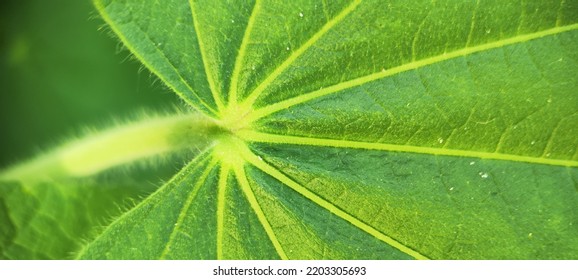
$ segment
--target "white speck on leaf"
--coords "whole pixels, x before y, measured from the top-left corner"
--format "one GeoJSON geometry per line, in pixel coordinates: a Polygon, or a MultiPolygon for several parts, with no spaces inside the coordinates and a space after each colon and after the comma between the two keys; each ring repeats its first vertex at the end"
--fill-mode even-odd
{"type": "Polygon", "coordinates": [[[258,156],[258,158],[260,161],[264,161],[263,160],[261,156],[258,156]]]}
{"type": "Polygon", "coordinates": [[[454,187],[452,187],[448,190],[451,191],[455,190],[454,189],[454,187]]]}
{"type": "Polygon", "coordinates": [[[472,161],[468,164],[470,165],[474,165],[475,163],[475,161],[472,161]]]}
{"type": "Polygon", "coordinates": [[[536,141],[531,141],[531,145],[535,145],[536,143],[536,141]]]}
{"type": "Polygon", "coordinates": [[[304,16],[305,15],[301,12],[300,11],[299,15],[302,19],[304,16]]]}
{"type": "Polygon", "coordinates": [[[442,138],[438,138],[438,141],[440,144],[444,142],[444,139],[442,138]]]}
{"type": "Polygon", "coordinates": [[[489,177],[488,173],[484,172],[479,172],[480,177],[484,179],[487,179],[489,177]]]}
{"type": "Polygon", "coordinates": [[[231,23],[235,23],[234,18],[233,20],[232,18],[231,23]]]}
{"type": "Polygon", "coordinates": [[[289,51],[290,49],[290,47],[286,47],[286,50],[289,51]]]}

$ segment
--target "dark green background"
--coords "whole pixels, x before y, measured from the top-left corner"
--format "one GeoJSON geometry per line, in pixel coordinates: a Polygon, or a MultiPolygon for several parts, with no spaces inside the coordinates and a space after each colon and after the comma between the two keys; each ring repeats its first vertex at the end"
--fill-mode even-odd
{"type": "Polygon", "coordinates": [[[129,54],[104,26],[104,22],[98,17],[89,0],[5,0],[0,2],[0,144],[0,169],[44,151],[73,136],[79,135],[84,127],[105,127],[110,124],[112,119],[128,119],[142,109],[149,111],[166,111],[176,104],[181,104],[177,97],[172,93],[137,62],[129,54]]]}

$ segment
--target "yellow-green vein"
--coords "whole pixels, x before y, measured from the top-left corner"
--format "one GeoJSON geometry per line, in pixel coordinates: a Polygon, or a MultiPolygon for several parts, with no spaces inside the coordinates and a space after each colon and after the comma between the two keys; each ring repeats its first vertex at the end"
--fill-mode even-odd
{"type": "Polygon", "coordinates": [[[226,165],[221,165],[219,176],[218,186],[217,203],[217,228],[216,232],[217,238],[216,243],[217,255],[217,259],[223,259],[223,243],[225,206],[226,192],[227,186],[227,182],[230,171],[230,166],[226,165]]]}
{"type": "Polygon", "coordinates": [[[565,5],[565,0],[561,0],[560,3],[560,5],[557,13],[556,26],[560,26],[560,25],[562,18],[562,12],[565,5]]]}
{"type": "MultiPolygon", "coordinates": [[[[178,90],[170,83],[166,79],[164,75],[161,75],[159,71],[145,60],[136,49],[124,35],[113,20],[108,15],[105,10],[106,9],[101,0],[94,0],[94,5],[104,20],[113,31],[134,56],[154,74],[158,77],[181,98],[184,102],[203,113],[206,114],[202,108],[199,108],[198,104],[188,100],[184,93],[178,90]]],[[[200,97],[195,94],[195,92],[188,83],[181,75],[178,70],[162,52],[155,46],[155,51],[164,59],[179,78],[180,82],[184,84],[196,98],[199,103],[202,104],[205,109],[213,114],[213,116],[218,116],[217,112],[210,106],[203,101],[200,97]]],[[[144,37],[146,38],[154,44],[150,38],[143,32],[144,37]]]]}
{"type": "Polygon", "coordinates": [[[176,235],[177,235],[179,230],[182,226],[187,215],[189,209],[198,192],[210,173],[214,168],[218,162],[215,158],[207,166],[207,167],[203,172],[189,194],[186,201],[181,210],[178,217],[174,227],[164,249],[159,258],[161,259],[165,259],[166,255],[170,252],[170,248],[175,239],[176,235]]]}
{"type": "Polygon", "coordinates": [[[574,24],[566,26],[553,28],[534,33],[522,35],[477,46],[469,47],[432,57],[416,61],[365,76],[343,82],[315,91],[307,93],[254,110],[247,118],[247,121],[252,122],[282,110],[325,96],[336,93],[380,79],[404,72],[417,69],[429,65],[447,60],[465,56],[476,53],[490,50],[509,45],[525,42],[531,40],[540,38],[578,29],[578,24],[574,24]]]}
{"type": "Polygon", "coordinates": [[[490,152],[484,152],[438,148],[391,144],[332,139],[315,138],[272,134],[249,131],[241,131],[238,135],[247,141],[282,144],[290,144],[316,146],[363,149],[413,153],[424,154],[463,157],[489,159],[533,163],[560,166],[574,167],[578,166],[578,161],[555,159],[537,157],[523,156],[490,152]]]}
{"type": "Polygon", "coordinates": [[[257,216],[264,229],[277,252],[281,259],[287,260],[288,258],[275,234],[270,224],[260,206],[251,188],[245,173],[244,167],[240,165],[234,166],[234,171],[240,185],[243,191],[253,210],[257,216]]]}
{"type": "Polygon", "coordinates": [[[480,5],[480,0],[477,0],[474,8],[473,9],[468,36],[467,38],[465,48],[469,47],[474,32],[476,16],[480,5]]]}
{"type": "Polygon", "coordinates": [[[251,14],[248,20],[247,24],[241,44],[238,54],[237,54],[231,80],[229,92],[229,104],[235,105],[237,102],[237,91],[239,76],[241,71],[243,59],[245,58],[247,46],[249,42],[256,16],[259,13],[260,9],[261,0],[256,0],[253,7],[251,14]]]}
{"type": "Polygon", "coordinates": [[[406,254],[411,256],[416,259],[428,259],[427,257],[403,244],[388,236],[364,222],[351,215],[314,193],[302,186],[285,175],[275,168],[261,160],[251,152],[243,149],[242,154],[245,160],[259,169],[302,195],[313,202],[337,216],[341,218],[374,237],[397,249],[406,254]]]}
{"type": "Polygon", "coordinates": [[[301,46],[294,52],[280,65],[263,80],[254,91],[250,93],[244,101],[247,106],[251,106],[269,85],[299,57],[324,35],[354,10],[361,2],[361,0],[355,0],[331,20],[326,23],[323,27],[301,46]]]}
{"type": "Polygon", "coordinates": [[[191,12],[193,23],[194,28],[197,39],[198,44],[206,76],[214,101],[218,108],[218,111],[222,111],[224,104],[220,93],[217,89],[213,75],[211,73],[211,68],[208,61],[204,44],[199,27],[199,23],[197,19],[197,15],[195,11],[193,0],[189,0],[189,4],[191,12]]]}
{"type": "MultiPolygon", "coordinates": [[[[208,155],[211,148],[208,148],[202,152],[183,168],[167,182],[163,186],[159,188],[152,194],[145,198],[138,206],[131,209],[126,212],[120,217],[114,220],[99,236],[104,236],[113,230],[117,224],[121,224],[123,220],[122,217],[130,217],[134,212],[138,210],[140,205],[145,205],[148,203],[157,204],[153,201],[160,199],[157,197],[166,189],[170,186],[178,184],[188,177],[187,175],[195,172],[199,168],[209,159],[208,155]]],[[[83,256],[89,246],[85,246],[76,254],[76,258],[83,256]]],[[[98,240],[98,237],[94,238],[98,240]]]]}

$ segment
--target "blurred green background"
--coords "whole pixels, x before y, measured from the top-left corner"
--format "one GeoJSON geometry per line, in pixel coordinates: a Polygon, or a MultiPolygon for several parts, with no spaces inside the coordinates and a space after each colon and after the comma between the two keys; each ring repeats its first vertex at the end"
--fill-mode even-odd
{"type": "Polygon", "coordinates": [[[0,4],[0,81],[1,85],[0,100],[0,169],[26,159],[59,143],[77,133],[83,126],[104,127],[114,118],[125,119],[139,110],[162,111],[181,103],[175,95],[167,89],[136,61],[129,58],[128,50],[122,50],[121,45],[108,28],[103,28],[104,22],[98,16],[89,0],[2,0],[0,4]]]}

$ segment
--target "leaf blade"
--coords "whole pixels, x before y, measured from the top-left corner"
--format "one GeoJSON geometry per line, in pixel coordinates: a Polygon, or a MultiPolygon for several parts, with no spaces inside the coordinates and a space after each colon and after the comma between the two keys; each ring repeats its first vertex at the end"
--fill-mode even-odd
{"type": "Polygon", "coordinates": [[[433,157],[404,153],[323,147],[286,146],[259,144],[253,146],[255,153],[288,177],[306,187],[311,192],[382,232],[386,233],[406,246],[418,248],[419,252],[433,259],[495,259],[576,258],[575,249],[578,245],[575,206],[578,200],[571,177],[576,175],[576,169],[556,166],[539,167],[526,164],[440,156],[433,157]],[[313,153],[320,156],[314,159],[309,156],[313,153]],[[380,158],[380,163],[376,164],[374,158],[380,158]]]}
{"type": "Polygon", "coordinates": [[[152,72],[156,75],[189,105],[211,116],[216,116],[215,105],[207,78],[197,73],[204,73],[204,69],[197,39],[189,35],[193,25],[188,4],[181,1],[165,1],[162,5],[158,3],[146,3],[138,1],[129,1],[125,2],[105,0],[93,0],[94,4],[102,17],[129,50],[152,72]],[[161,28],[150,28],[150,23],[145,19],[149,17],[132,17],[131,13],[148,15],[162,21],[161,28]],[[177,54],[185,54],[188,59],[184,60],[177,54]],[[180,38],[176,43],[172,38],[180,38]]]}
{"type": "Polygon", "coordinates": [[[63,180],[51,182],[0,182],[0,221],[2,225],[0,232],[0,259],[69,259],[77,252],[88,239],[92,238],[107,225],[111,218],[120,214],[128,206],[139,201],[139,197],[147,194],[151,187],[141,182],[119,182],[113,183],[94,180],[63,180]]]}
{"type": "MultiPolygon", "coordinates": [[[[210,233],[202,235],[192,226],[185,230],[198,234],[207,245],[199,249],[183,236],[182,253],[171,255],[165,246],[163,257],[188,258],[393,258],[480,259],[577,258],[578,230],[576,225],[578,145],[575,124],[578,120],[577,63],[578,18],[574,3],[543,1],[524,3],[496,1],[417,1],[408,6],[404,1],[389,1],[387,5],[376,1],[312,2],[250,2],[238,10],[219,1],[202,12],[194,10],[195,2],[189,1],[194,25],[188,23],[189,33],[202,38],[200,54],[193,55],[197,73],[183,71],[183,80],[199,79],[204,97],[188,100],[197,107],[209,107],[231,133],[216,140],[213,154],[220,171],[197,181],[198,174],[184,168],[180,176],[190,176],[187,183],[206,184],[202,196],[210,200],[210,206],[171,212],[177,220],[189,221],[204,215],[211,216],[210,233]],[[370,244],[378,249],[343,253],[370,244]],[[337,229],[335,236],[323,232],[322,228],[337,229]],[[340,238],[344,232],[356,237],[348,241],[340,238]],[[294,241],[302,241],[310,246],[295,247],[294,241]],[[315,215],[304,213],[304,209],[319,210],[315,215]],[[211,19],[224,26],[218,29],[211,19]]],[[[119,245],[114,256],[125,258],[153,258],[156,254],[123,254],[119,248],[130,244],[119,245]]],[[[127,226],[140,227],[144,217],[120,219],[127,226]]],[[[164,210],[169,202],[183,203],[182,198],[160,199],[164,210]]],[[[90,246],[107,248],[97,244],[116,235],[107,233],[90,246]]],[[[131,31],[121,31],[138,37],[146,35],[131,31]]],[[[154,233],[165,238],[167,233],[157,229],[154,233]]],[[[151,208],[151,203],[144,203],[138,209],[151,208]]],[[[177,78],[163,79],[177,85],[177,78]]],[[[186,186],[177,187],[186,194],[186,186]]],[[[85,257],[107,257],[97,254],[85,257]]]]}
{"type": "Polygon", "coordinates": [[[439,66],[432,65],[425,68],[342,91],[338,98],[327,97],[298,106],[287,108],[255,124],[259,130],[273,134],[285,134],[296,136],[365,142],[372,142],[454,150],[469,150],[475,152],[504,154],[539,158],[564,160],[566,165],[575,166],[577,142],[573,136],[578,133],[572,124],[577,120],[578,104],[573,88],[578,82],[573,74],[578,70],[575,63],[576,51],[562,47],[576,40],[577,31],[564,33],[558,37],[532,41],[528,46],[514,46],[505,50],[514,57],[503,59],[501,50],[448,62],[439,66]],[[525,48],[537,51],[556,50],[551,55],[531,56],[525,48]],[[533,67],[537,65],[548,65],[552,75],[544,74],[533,67]],[[295,115],[300,115],[300,121],[295,121],[295,115]],[[515,69],[510,65],[522,65],[515,69]]]}

